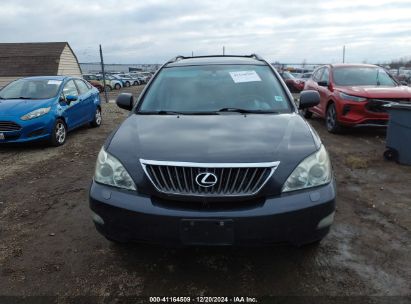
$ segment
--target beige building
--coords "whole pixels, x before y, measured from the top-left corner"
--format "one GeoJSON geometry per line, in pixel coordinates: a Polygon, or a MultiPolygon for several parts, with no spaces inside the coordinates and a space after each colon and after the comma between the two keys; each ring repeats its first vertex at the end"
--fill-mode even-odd
{"type": "Polygon", "coordinates": [[[67,42],[47,42],[43,43],[0,43],[0,89],[12,81],[19,78],[33,76],[48,76],[63,75],[81,77],[82,72],[76,56],[67,42]]]}

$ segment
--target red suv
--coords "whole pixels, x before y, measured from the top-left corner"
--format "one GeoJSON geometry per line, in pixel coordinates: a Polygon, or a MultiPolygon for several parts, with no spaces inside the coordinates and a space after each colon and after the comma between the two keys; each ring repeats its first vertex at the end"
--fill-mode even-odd
{"type": "Polygon", "coordinates": [[[382,68],[374,65],[358,64],[334,64],[320,67],[315,70],[312,76],[305,84],[304,90],[315,90],[319,92],[321,99],[320,104],[304,111],[304,116],[309,119],[314,113],[325,118],[328,131],[332,133],[337,133],[341,131],[343,127],[348,127],[362,125],[386,125],[389,118],[387,113],[383,105],[392,101],[399,102],[411,102],[411,88],[400,84],[382,68]]]}

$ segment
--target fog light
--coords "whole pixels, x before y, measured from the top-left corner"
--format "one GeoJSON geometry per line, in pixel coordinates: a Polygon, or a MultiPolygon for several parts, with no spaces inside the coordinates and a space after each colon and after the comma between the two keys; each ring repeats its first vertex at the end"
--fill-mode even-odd
{"type": "Polygon", "coordinates": [[[93,212],[91,212],[91,216],[93,221],[96,223],[101,224],[99,225],[104,225],[104,220],[97,214],[93,212]]]}
{"type": "Polygon", "coordinates": [[[347,115],[351,109],[349,105],[345,105],[343,108],[343,115],[347,115]]]}
{"type": "Polygon", "coordinates": [[[335,212],[332,212],[332,213],[325,217],[318,223],[317,228],[318,229],[320,229],[329,226],[333,223],[335,214],[335,212]]]}

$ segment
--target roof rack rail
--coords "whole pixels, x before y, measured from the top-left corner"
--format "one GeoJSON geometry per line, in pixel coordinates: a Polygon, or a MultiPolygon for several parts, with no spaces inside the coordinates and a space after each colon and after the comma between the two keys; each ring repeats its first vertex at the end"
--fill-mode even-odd
{"type": "Polygon", "coordinates": [[[264,61],[264,59],[259,55],[255,53],[251,54],[250,57],[252,57],[260,61],[264,61]]]}
{"type": "Polygon", "coordinates": [[[184,59],[187,57],[180,55],[177,56],[169,60],[167,63],[170,63],[175,62],[182,59],[184,59]]]}
{"type": "Polygon", "coordinates": [[[173,63],[180,60],[184,59],[197,58],[219,57],[239,57],[254,58],[260,61],[264,61],[264,59],[260,56],[258,54],[252,53],[254,54],[246,55],[209,55],[191,56],[190,57],[179,55],[173,58],[166,62],[166,64],[173,63]]]}

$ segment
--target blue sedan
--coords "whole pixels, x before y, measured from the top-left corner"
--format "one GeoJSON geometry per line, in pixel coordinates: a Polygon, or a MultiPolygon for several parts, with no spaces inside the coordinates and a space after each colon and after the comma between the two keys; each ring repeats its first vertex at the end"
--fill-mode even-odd
{"type": "Polygon", "coordinates": [[[12,82],[0,90],[0,143],[13,143],[46,140],[52,145],[59,146],[66,142],[67,132],[88,123],[94,127],[99,127],[102,121],[100,96],[98,90],[94,88],[87,82],[79,78],[60,76],[41,76],[24,78],[12,82]]]}

